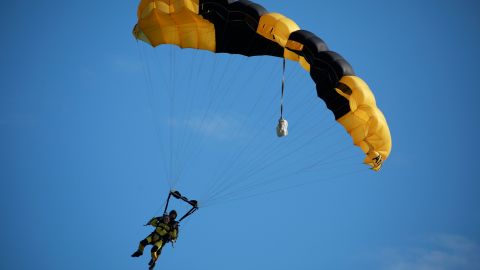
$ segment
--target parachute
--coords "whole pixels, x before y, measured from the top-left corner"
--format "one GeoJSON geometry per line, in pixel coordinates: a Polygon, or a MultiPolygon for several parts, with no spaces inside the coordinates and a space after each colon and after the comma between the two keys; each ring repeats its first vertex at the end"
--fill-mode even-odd
{"type": "Polygon", "coordinates": [[[302,29],[292,20],[282,14],[269,12],[259,4],[244,0],[141,0],[137,13],[138,21],[133,30],[133,34],[137,40],[141,40],[154,47],[164,44],[172,44],[180,47],[211,51],[215,53],[239,54],[246,56],[258,56],[267,55],[287,59],[298,62],[302,68],[308,72],[316,85],[317,96],[325,102],[326,106],[333,114],[336,121],[344,127],[353,140],[353,144],[359,147],[365,154],[364,163],[370,166],[373,170],[378,171],[390,153],[392,144],[390,132],[385,117],[376,104],[375,97],[367,84],[355,74],[349,63],[339,54],[330,50],[322,39],[310,32],[302,29]]]}

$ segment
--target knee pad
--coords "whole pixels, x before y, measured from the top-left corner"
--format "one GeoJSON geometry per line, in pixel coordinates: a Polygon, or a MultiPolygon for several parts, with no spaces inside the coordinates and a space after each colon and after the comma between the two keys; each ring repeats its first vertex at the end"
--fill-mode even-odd
{"type": "Polygon", "coordinates": [[[145,239],[141,241],[140,244],[144,246],[148,245],[148,243],[147,239],[145,239]]]}
{"type": "Polygon", "coordinates": [[[158,252],[156,251],[159,249],[157,246],[153,246],[151,250],[152,253],[158,252]]]}

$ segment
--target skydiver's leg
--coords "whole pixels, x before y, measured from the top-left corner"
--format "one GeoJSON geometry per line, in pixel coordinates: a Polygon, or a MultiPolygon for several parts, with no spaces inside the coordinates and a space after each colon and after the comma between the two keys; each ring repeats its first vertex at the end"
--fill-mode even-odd
{"type": "Polygon", "coordinates": [[[151,250],[151,259],[149,263],[150,267],[150,270],[154,268],[155,264],[158,259],[162,249],[164,241],[163,240],[159,240],[153,244],[153,246],[151,250]]]}
{"type": "Polygon", "coordinates": [[[146,246],[152,243],[152,235],[150,235],[144,239],[141,241],[140,241],[138,249],[130,256],[134,257],[138,257],[142,255],[145,247],[146,246]]]}

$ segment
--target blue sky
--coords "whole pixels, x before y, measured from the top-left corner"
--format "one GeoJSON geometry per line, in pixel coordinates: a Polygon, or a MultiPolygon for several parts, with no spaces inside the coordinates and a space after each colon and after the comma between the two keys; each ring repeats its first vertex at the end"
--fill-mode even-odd
{"type": "MultiPolygon", "coordinates": [[[[0,49],[0,159],[1,269],[146,269],[147,258],[134,259],[129,256],[150,229],[141,225],[152,216],[160,213],[173,175],[183,171],[176,187],[186,195],[201,198],[215,179],[228,183],[243,180],[257,182],[279,174],[288,176],[252,190],[243,191],[202,209],[183,226],[176,248],[166,247],[158,265],[163,269],[365,269],[391,270],[416,269],[467,270],[480,269],[480,184],[477,178],[479,118],[477,82],[480,56],[479,5],[474,1],[257,1],[271,11],[279,12],[295,20],[300,27],[314,32],[350,62],[357,74],[369,84],[390,126],[393,142],[392,153],[379,174],[371,172],[361,164],[361,155],[314,94],[310,77],[293,63],[287,63],[286,113],[291,125],[290,136],[281,142],[275,137],[274,129],[278,115],[278,95],[281,72],[279,59],[244,58],[193,52],[165,46],[154,51],[134,40],[131,30],[136,20],[137,1],[49,1],[15,1],[2,5],[0,20],[5,27],[0,49]],[[216,103],[206,118],[202,111],[210,99],[209,92],[229,89],[226,99],[216,103]],[[198,93],[191,106],[185,106],[186,95],[195,89],[198,93]],[[175,106],[171,115],[168,100],[171,89],[175,92],[175,106]],[[255,142],[236,159],[231,153],[239,153],[252,137],[255,142]],[[303,170],[311,161],[327,162],[308,171],[303,170]],[[311,130],[320,132],[320,138],[302,147],[313,136],[311,130]],[[286,157],[262,170],[261,165],[286,157]],[[250,178],[245,176],[254,169],[261,171],[250,178]],[[184,145],[183,135],[195,146],[184,145]],[[195,153],[190,160],[180,153],[195,153]],[[199,119],[206,119],[206,125],[197,125],[199,119]],[[266,155],[261,148],[274,147],[266,155]],[[195,143],[201,141],[197,155],[195,143]]],[[[174,208],[186,210],[185,206],[175,202],[174,208]]]]}

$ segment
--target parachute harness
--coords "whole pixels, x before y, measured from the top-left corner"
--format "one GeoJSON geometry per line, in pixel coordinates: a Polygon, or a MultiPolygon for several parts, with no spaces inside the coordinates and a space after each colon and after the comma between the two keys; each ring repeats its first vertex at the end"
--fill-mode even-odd
{"type": "Polygon", "coordinates": [[[172,190],[169,193],[164,211],[164,216],[165,214],[166,216],[169,203],[170,200],[172,196],[177,199],[179,199],[187,203],[193,207],[179,219],[178,222],[179,223],[186,218],[191,215],[200,208],[198,206],[198,201],[194,200],[190,200],[184,196],[181,195],[180,192],[172,190]]]}

